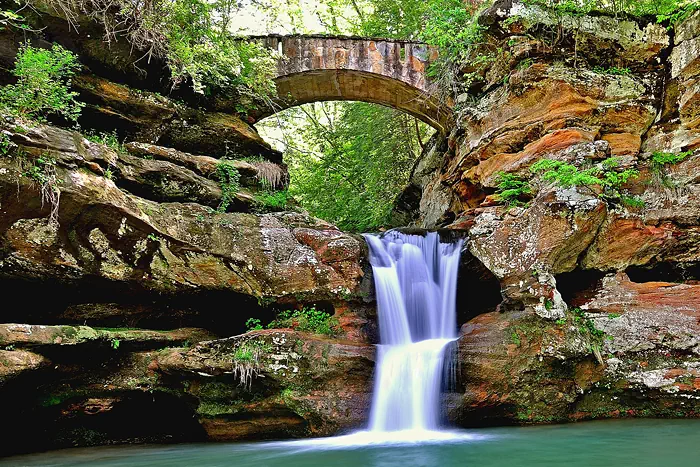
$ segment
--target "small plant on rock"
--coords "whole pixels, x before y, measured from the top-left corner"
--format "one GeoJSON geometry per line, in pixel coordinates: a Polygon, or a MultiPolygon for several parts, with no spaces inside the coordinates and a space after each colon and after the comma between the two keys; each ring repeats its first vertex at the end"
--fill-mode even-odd
{"type": "Polygon", "coordinates": [[[40,187],[42,208],[47,202],[50,206],[49,223],[56,223],[58,220],[58,210],[60,198],[60,190],[58,186],[58,182],[56,170],[56,160],[48,154],[44,154],[36,159],[32,165],[23,172],[23,176],[27,177],[40,187]]]}
{"type": "Polygon", "coordinates": [[[631,74],[631,69],[627,68],[612,67],[606,68],[599,66],[595,66],[592,70],[596,73],[602,74],[613,75],[620,75],[622,76],[631,74]]]}
{"type": "Polygon", "coordinates": [[[681,162],[693,154],[693,151],[689,151],[677,153],[663,152],[657,152],[659,151],[653,153],[651,158],[652,164],[652,169],[655,171],[659,171],[668,165],[676,164],[681,162]]]}
{"type": "Polygon", "coordinates": [[[0,155],[8,155],[16,146],[11,140],[7,134],[3,132],[4,133],[0,133],[0,155]]]}
{"type": "Polygon", "coordinates": [[[121,154],[127,153],[126,149],[123,144],[119,139],[116,131],[109,133],[105,132],[99,133],[89,133],[85,135],[85,138],[92,142],[99,144],[102,144],[108,147],[121,154]]]}
{"type": "Polygon", "coordinates": [[[261,193],[256,196],[256,199],[260,205],[261,211],[274,211],[286,208],[291,198],[289,194],[288,190],[283,190],[279,191],[266,191],[261,193]]]}
{"type": "Polygon", "coordinates": [[[544,181],[553,182],[564,188],[577,187],[599,187],[603,190],[600,196],[608,200],[619,200],[623,195],[621,191],[623,186],[630,180],[639,176],[639,172],[635,169],[618,170],[619,162],[617,158],[611,157],[600,164],[586,169],[580,169],[574,165],[562,161],[547,159],[540,160],[530,168],[533,173],[541,173],[544,181]]]}
{"type": "Polygon", "coordinates": [[[509,206],[518,206],[525,205],[527,200],[532,194],[531,188],[527,179],[521,175],[509,173],[500,172],[498,176],[498,185],[495,198],[509,206]]]}
{"type": "Polygon", "coordinates": [[[248,332],[256,330],[260,330],[264,329],[261,323],[261,319],[251,318],[247,320],[245,324],[248,332]]]}
{"type": "Polygon", "coordinates": [[[221,201],[217,209],[220,212],[226,212],[231,203],[236,199],[236,196],[240,188],[240,174],[236,167],[234,166],[232,161],[227,159],[222,159],[216,166],[215,176],[218,180],[222,193],[221,201]]]}
{"type": "Polygon", "coordinates": [[[268,325],[268,328],[292,328],[299,331],[332,336],[338,335],[340,331],[339,323],[337,319],[329,314],[313,307],[307,308],[306,307],[300,310],[287,310],[280,312],[275,320],[268,325]]]}

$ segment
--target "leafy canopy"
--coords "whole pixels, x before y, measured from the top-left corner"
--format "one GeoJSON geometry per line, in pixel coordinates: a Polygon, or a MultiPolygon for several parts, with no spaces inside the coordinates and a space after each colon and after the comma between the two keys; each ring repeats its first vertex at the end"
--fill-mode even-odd
{"type": "Polygon", "coordinates": [[[394,200],[407,184],[411,169],[421,150],[421,144],[432,130],[406,114],[374,104],[335,102],[311,104],[287,110],[258,126],[266,137],[274,139],[277,125],[281,125],[282,141],[286,146],[284,158],[289,166],[290,180],[289,193],[311,214],[334,223],[346,230],[364,232],[389,225],[394,200]]]}

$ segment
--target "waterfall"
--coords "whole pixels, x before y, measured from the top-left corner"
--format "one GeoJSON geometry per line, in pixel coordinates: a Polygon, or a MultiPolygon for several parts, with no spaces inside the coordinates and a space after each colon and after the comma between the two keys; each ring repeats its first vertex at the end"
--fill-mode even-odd
{"type": "Polygon", "coordinates": [[[425,236],[410,235],[391,230],[382,236],[364,235],[369,248],[376,289],[379,323],[380,343],[378,347],[374,391],[370,420],[370,432],[391,432],[408,430],[431,431],[439,429],[440,400],[446,347],[456,339],[456,282],[462,242],[442,243],[437,233],[429,233],[425,236]]]}

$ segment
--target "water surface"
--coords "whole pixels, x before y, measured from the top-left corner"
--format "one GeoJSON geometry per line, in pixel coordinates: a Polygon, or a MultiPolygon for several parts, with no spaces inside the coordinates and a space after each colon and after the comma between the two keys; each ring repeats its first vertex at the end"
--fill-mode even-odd
{"type": "Polygon", "coordinates": [[[531,427],[480,429],[443,433],[429,441],[408,443],[376,438],[375,434],[313,440],[261,443],[193,444],[147,446],[126,446],[71,449],[18,457],[0,459],[0,466],[22,466],[191,467],[247,466],[264,467],[366,467],[439,467],[462,466],[497,467],[559,466],[572,467],[623,466],[646,467],[700,466],[700,420],[624,420],[531,427]]]}

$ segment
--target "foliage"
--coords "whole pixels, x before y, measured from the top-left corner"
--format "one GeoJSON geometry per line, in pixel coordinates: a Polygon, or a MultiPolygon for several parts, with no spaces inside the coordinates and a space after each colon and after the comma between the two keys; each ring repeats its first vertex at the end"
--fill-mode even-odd
{"type": "MultiPolygon", "coordinates": [[[[0,32],[8,28],[25,29],[29,29],[25,22],[23,17],[18,10],[8,9],[0,9],[0,32]]],[[[17,7],[21,6],[19,0],[11,0],[17,7]]]]}
{"type": "Polygon", "coordinates": [[[601,74],[616,75],[629,75],[632,71],[628,68],[623,68],[615,67],[605,68],[600,66],[596,66],[591,70],[597,73],[601,74]]]}
{"type": "Polygon", "coordinates": [[[256,195],[256,201],[261,204],[263,209],[280,210],[285,209],[291,199],[288,190],[282,190],[278,191],[266,191],[256,195]]]}
{"type": "Polygon", "coordinates": [[[120,340],[116,338],[114,338],[110,340],[111,349],[118,350],[120,346],[120,340]]]}
{"type": "Polygon", "coordinates": [[[602,172],[599,167],[593,167],[583,170],[573,165],[562,161],[547,159],[542,159],[533,165],[530,170],[534,173],[543,173],[543,180],[550,182],[554,182],[561,187],[568,188],[574,186],[603,186],[603,180],[597,176],[602,172]]]}
{"type": "Polygon", "coordinates": [[[289,194],[313,215],[334,223],[344,230],[361,231],[375,230],[390,224],[394,201],[407,184],[412,167],[420,152],[422,142],[428,137],[429,128],[412,117],[398,111],[372,104],[335,102],[304,105],[278,114],[258,127],[268,139],[274,139],[281,131],[283,138],[278,140],[285,149],[285,160],[289,164],[290,178],[289,194]]]}
{"type": "Polygon", "coordinates": [[[621,200],[622,204],[630,208],[640,209],[645,207],[646,205],[645,201],[639,198],[634,196],[622,195],[621,200]]]}
{"type": "Polygon", "coordinates": [[[330,336],[336,336],[341,332],[337,318],[314,307],[299,310],[286,310],[279,313],[276,319],[269,324],[268,328],[272,329],[279,328],[292,328],[299,331],[325,335],[330,336]]]}
{"type": "Polygon", "coordinates": [[[8,155],[16,145],[11,141],[10,137],[5,133],[3,131],[0,135],[0,154],[4,155],[8,155]]]}
{"type": "Polygon", "coordinates": [[[230,160],[226,159],[222,159],[218,163],[214,174],[218,181],[222,192],[221,200],[217,210],[220,212],[226,212],[231,203],[235,200],[240,187],[240,173],[230,160]]]}
{"type": "MultiPolygon", "coordinates": [[[[165,60],[171,71],[173,86],[189,83],[196,92],[205,94],[213,90],[245,92],[249,90],[257,96],[273,97],[275,89],[272,79],[276,70],[276,60],[272,52],[257,43],[240,41],[230,33],[229,28],[241,6],[237,0],[55,0],[51,5],[77,29],[80,15],[85,13],[104,26],[106,45],[124,36],[142,55],[134,64],[156,58],[165,60]]],[[[29,0],[41,9],[42,0],[29,0]]]]}
{"type": "Polygon", "coordinates": [[[618,198],[622,197],[620,190],[630,179],[638,177],[639,173],[636,169],[628,169],[621,171],[616,170],[619,163],[618,159],[613,157],[604,161],[598,166],[593,166],[582,170],[574,165],[558,160],[543,159],[534,164],[531,168],[532,173],[542,173],[542,177],[545,181],[553,182],[562,187],[567,188],[575,186],[591,187],[598,186],[604,190],[603,195],[608,198],[618,198]]]}
{"type": "Polygon", "coordinates": [[[262,330],[263,328],[262,324],[260,319],[253,318],[249,318],[245,323],[247,331],[262,330]]]}
{"type": "Polygon", "coordinates": [[[477,14],[479,6],[489,2],[464,2],[460,0],[429,0],[425,24],[420,36],[426,43],[439,48],[440,54],[437,61],[432,64],[427,72],[434,82],[434,93],[443,101],[447,100],[448,96],[460,92],[462,86],[468,88],[479,75],[478,70],[486,68],[493,59],[490,53],[476,53],[477,47],[483,43],[483,33],[486,29],[477,22],[477,14]],[[472,70],[463,73],[465,65],[472,70]]]}
{"type": "Polygon", "coordinates": [[[634,16],[654,16],[659,23],[668,21],[672,25],[677,23],[688,17],[692,12],[700,9],[700,5],[693,0],[528,0],[528,3],[544,5],[564,14],[584,15],[596,11],[617,14],[625,13],[634,16]]]}
{"type": "Polygon", "coordinates": [[[14,115],[41,120],[45,120],[48,115],[56,115],[74,121],[79,117],[83,104],[75,100],[77,93],[70,91],[70,79],[80,67],[77,58],[74,54],[57,44],[53,44],[51,50],[31,47],[28,43],[20,47],[16,60],[13,74],[17,79],[16,84],[6,85],[0,89],[0,108],[14,115]]]}
{"type": "Polygon", "coordinates": [[[656,151],[652,155],[652,168],[657,171],[667,165],[671,165],[676,164],[682,161],[693,154],[693,151],[689,151],[677,153],[661,152],[656,151]]]}
{"type": "Polygon", "coordinates": [[[108,147],[121,154],[127,153],[126,149],[122,142],[120,142],[119,138],[115,130],[110,133],[106,132],[96,133],[89,133],[85,134],[85,138],[92,142],[104,145],[108,147]]]}
{"type": "Polygon", "coordinates": [[[366,11],[357,16],[357,20],[353,26],[353,33],[364,36],[405,39],[417,39],[420,32],[423,28],[424,20],[431,1],[421,0],[373,0],[366,3],[371,5],[371,9],[366,6],[366,11]]]}
{"type": "Polygon", "coordinates": [[[499,201],[503,202],[509,206],[525,204],[523,200],[533,193],[528,181],[525,177],[516,174],[500,172],[498,176],[498,185],[496,195],[499,201]]]}
{"type": "Polygon", "coordinates": [[[50,207],[49,223],[55,223],[58,219],[58,210],[60,199],[60,191],[56,171],[56,160],[48,154],[44,154],[33,161],[33,164],[26,168],[23,174],[39,186],[41,194],[41,199],[42,207],[48,203],[50,207]]]}

